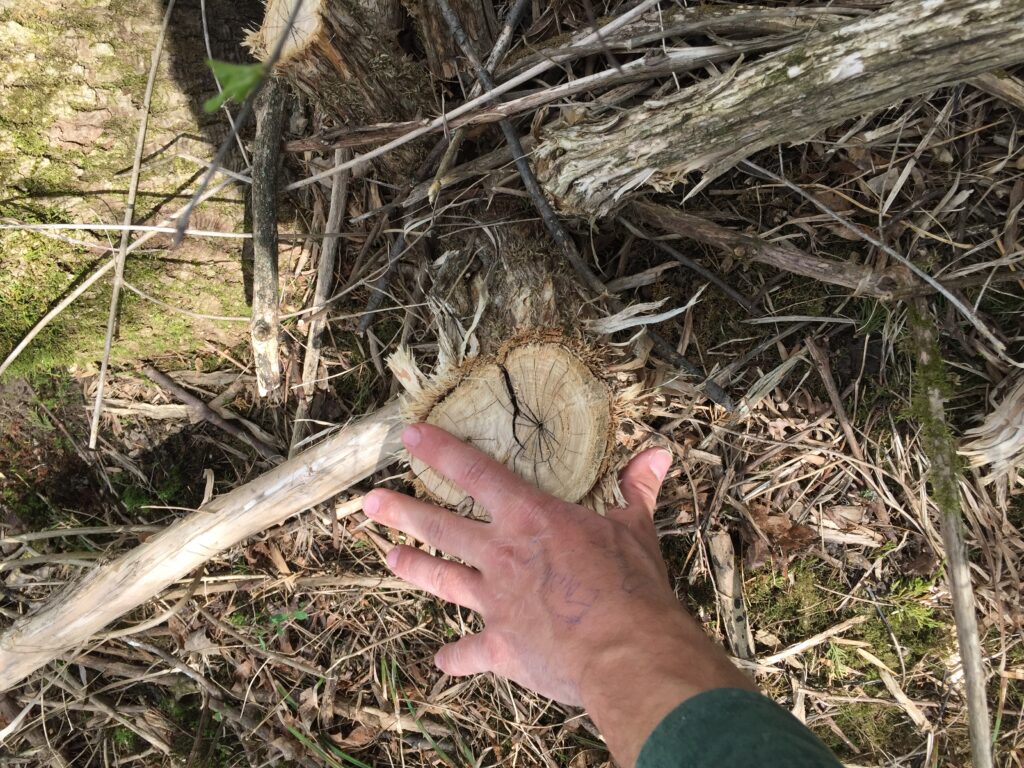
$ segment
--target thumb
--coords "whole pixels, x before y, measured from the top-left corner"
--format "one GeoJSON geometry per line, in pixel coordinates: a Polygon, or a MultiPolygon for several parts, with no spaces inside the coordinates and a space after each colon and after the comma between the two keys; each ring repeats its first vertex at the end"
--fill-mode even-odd
{"type": "Polygon", "coordinates": [[[662,448],[651,448],[634,457],[620,475],[620,489],[627,503],[627,508],[635,515],[640,512],[645,521],[653,516],[657,498],[666,474],[673,461],[672,453],[662,448]]]}

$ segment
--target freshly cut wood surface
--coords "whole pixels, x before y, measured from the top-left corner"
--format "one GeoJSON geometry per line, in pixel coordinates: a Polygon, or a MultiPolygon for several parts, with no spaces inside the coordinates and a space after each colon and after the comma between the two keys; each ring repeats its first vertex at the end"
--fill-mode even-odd
{"type": "MultiPolygon", "coordinates": [[[[426,419],[484,450],[538,487],[573,503],[581,500],[600,480],[614,426],[610,390],[576,354],[560,344],[543,342],[516,347],[493,362],[477,365],[432,409],[426,419]]],[[[426,492],[441,503],[479,514],[463,491],[414,458],[412,468],[426,492]]]]}
{"type": "Polygon", "coordinates": [[[402,427],[397,402],[344,428],[311,449],[254,480],[216,498],[115,561],[97,567],[36,611],[13,624],[0,638],[0,691],[6,690],[43,665],[60,656],[70,659],[73,653],[104,627],[142,604],[225,549],[327,499],[391,463],[402,446],[399,437],[402,427]]]}

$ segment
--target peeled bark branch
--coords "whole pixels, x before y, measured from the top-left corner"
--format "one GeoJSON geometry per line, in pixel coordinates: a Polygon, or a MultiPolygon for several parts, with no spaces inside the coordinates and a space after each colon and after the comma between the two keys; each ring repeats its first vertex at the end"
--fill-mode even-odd
{"type": "Polygon", "coordinates": [[[901,0],[886,10],[810,36],[734,73],[714,78],[660,100],[653,100],[607,119],[549,129],[535,154],[538,175],[550,197],[565,211],[589,216],[608,213],[628,192],[644,185],[666,191],[695,171],[704,174],[695,192],[742,159],[768,146],[809,140],[830,125],[886,107],[907,98],[1024,60],[1024,0],[901,0]]]}
{"type": "Polygon", "coordinates": [[[139,606],[222,551],[251,536],[325,500],[390,464],[401,447],[399,436],[402,425],[395,402],[340,431],[304,453],[247,484],[213,500],[113,562],[97,567],[34,613],[16,622],[0,638],[0,691],[8,689],[46,663],[81,646],[104,627],[139,606]]]}

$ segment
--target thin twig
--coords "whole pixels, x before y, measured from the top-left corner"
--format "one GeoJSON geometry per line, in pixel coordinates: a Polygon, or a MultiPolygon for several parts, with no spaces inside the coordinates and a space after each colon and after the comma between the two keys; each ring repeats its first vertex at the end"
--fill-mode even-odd
{"type": "Polygon", "coordinates": [[[147,365],[142,369],[146,376],[160,387],[166,390],[176,398],[189,407],[190,411],[196,419],[207,421],[250,446],[266,459],[275,463],[281,458],[277,452],[255,437],[240,427],[230,422],[197,397],[193,395],[164,373],[151,365],[147,365]]]}
{"type": "Polygon", "coordinates": [[[104,348],[98,377],[95,403],[92,416],[88,446],[92,450],[96,449],[100,418],[102,412],[104,386],[118,318],[120,295],[134,214],[153,92],[159,68],[164,42],[176,0],[169,0],[158,39],[154,49],[142,107],[142,116],[137,133],[135,153],[124,215],[124,229],[121,236],[119,250],[114,260],[114,274],[104,348]]]}
{"type": "MultiPolygon", "coordinates": [[[[305,422],[320,362],[323,332],[326,326],[326,317],[321,312],[326,306],[333,284],[336,259],[340,244],[340,237],[327,235],[321,247],[312,308],[314,312],[309,324],[302,374],[302,381],[293,428],[289,457],[293,456],[307,431],[305,422]]],[[[349,179],[347,172],[334,179],[325,228],[326,232],[335,232],[339,227],[347,206],[349,179]]],[[[346,150],[340,149],[335,151],[335,162],[340,163],[351,153],[346,150]]]]}
{"type": "Polygon", "coordinates": [[[828,357],[825,351],[812,337],[808,336],[805,340],[805,345],[817,367],[832,405],[834,413],[843,431],[850,449],[856,459],[863,462],[865,457],[847,414],[832,372],[828,357]]]}
{"type": "MultiPolygon", "coordinates": [[[[114,224],[64,223],[40,224],[18,223],[4,223],[0,225],[0,230],[12,230],[41,232],[48,231],[101,231],[121,232],[123,238],[134,232],[146,232],[155,234],[164,233],[175,233],[179,231],[176,227],[161,225],[148,225],[127,223],[119,225],[114,224]]],[[[186,229],[183,234],[189,236],[234,239],[251,239],[251,233],[245,233],[225,232],[213,230],[196,230],[186,229]]]]}
{"type": "Polygon", "coordinates": [[[641,229],[624,218],[619,219],[625,228],[637,236],[649,241],[665,253],[718,288],[724,294],[739,304],[751,315],[758,316],[762,314],[755,303],[731,286],[721,277],[694,260],[686,256],[676,249],[641,229]]]}

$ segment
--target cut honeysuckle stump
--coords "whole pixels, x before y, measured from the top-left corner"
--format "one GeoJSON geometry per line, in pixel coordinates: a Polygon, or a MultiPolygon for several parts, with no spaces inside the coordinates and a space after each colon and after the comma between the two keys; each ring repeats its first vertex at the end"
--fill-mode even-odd
{"type": "MultiPolygon", "coordinates": [[[[602,512],[607,505],[622,503],[615,477],[641,433],[638,421],[646,406],[641,387],[629,378],[601,375],[610,353],[553,330],[518,336],[502,346],[495,354],[478,356],[454,365],[443,365],[429,378],[423,376],[406,350],[390,358],[389,365],[406,387],[402,410],[406,421],[436,424],[484,451],[539,488],[572,503],[580,503],[602,512]]],[[[413,482],[420,495],[474,517],[487,516],[464,491],[415,458],[411,463],[413,482]]]]}

